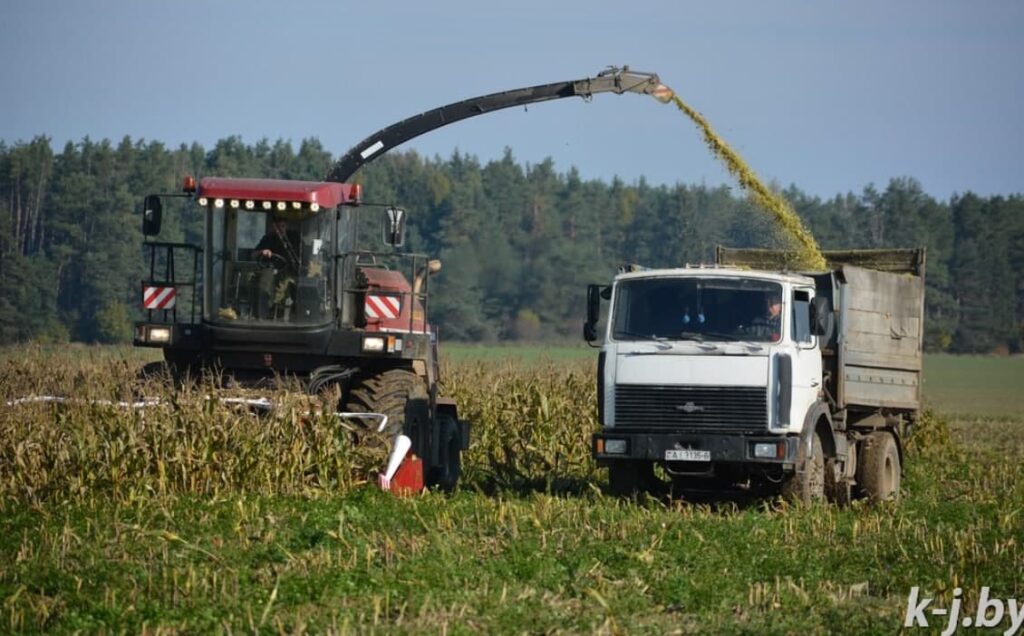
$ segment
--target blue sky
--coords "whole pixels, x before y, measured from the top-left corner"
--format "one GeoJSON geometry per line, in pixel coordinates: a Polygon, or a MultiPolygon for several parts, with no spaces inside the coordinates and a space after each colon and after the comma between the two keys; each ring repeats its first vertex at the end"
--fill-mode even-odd
{"type": "MultiPolygon", "coordinates": [[[[407,2],[120,1],[1,0],[0,7],[0,139],[9,144],[45,133],[58,149],[69,140],[132,137],[177,143],[197,141],[207,146],[233,133],[247,141],[316,137],[337,156],[378,128],[432,107],[484,93],[593,75],[611,63],[655,72],[704,115],[763,178],[827,197],[902,176],[918,178],[927,192],[940,197],[970,190],[986,195],[1024,192],[1024,3],[1018,1],[780,2],[741,0],[702,3],[636,0],[629,3],[563,1],[499,3],[459,1],[407,2]]],[[[552,156],[559,171],[576,165],[584,177],[665,183],[732,183],[722,168],[709,156],[692,124],[673,108],[638,95],[600,95],[590,103],[569,99],[483,116],[430,133],[402,147],[447,157],[456,148],[486,160],[500,156],[507,145],[519,161],[535,163],[552,156]]]]}

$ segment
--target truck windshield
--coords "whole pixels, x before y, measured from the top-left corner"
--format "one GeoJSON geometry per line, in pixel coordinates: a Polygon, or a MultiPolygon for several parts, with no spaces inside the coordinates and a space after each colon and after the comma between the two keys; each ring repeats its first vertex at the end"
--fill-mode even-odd
{"type": "Polygon", "coordinates": [[[206,319],[213,322],[256,324],[267,326],[283,326],[299,324],[321,324],[330,320],[333,314],[331,277],[335,244],[333,233],[335,210],[285,217],[262,211],[253,211],[223,206],[209,210],[206,254],[207,286],[206,319]]]}
{"type": "Polygon", "coordinates": [[[680,340],[778,342],[781,338],[781,285],[770,281],[739,278],[642,278],[623,281],[618,284],[612,318],[612,335],[615,340],[680,340]]]}

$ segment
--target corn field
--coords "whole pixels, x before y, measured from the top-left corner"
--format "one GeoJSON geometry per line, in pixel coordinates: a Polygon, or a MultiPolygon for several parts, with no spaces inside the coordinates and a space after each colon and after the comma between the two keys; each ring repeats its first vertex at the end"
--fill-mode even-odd
{"type": "Polygon", "coordinates": [[[165,381],[135,379],[145,359],[119,349],[47,350],[26,346],[0,356],[0,632],[291,633],[794,633],[892,633],[902,626],[909,590],[915,586],[947,608],[958,590],[967,616],[976,611],[983,586],[1002,599],[1024,597],[1024,444],[1019,416],[967,414],[992,401],[964,402],[956,417],[928,414],[907,444],[902,500],[876,505],[791,507],[775,500],[697,504],[674,500],[622,501],[603,494],[606,476],[589,458],[590,435],[597,430],[594,360],[525,362],[468,358],[442,367],[442,393],[457,400],[461,417],[473,422],[471,449],[463,455],[463,479],[454,495],[435,492],[399,499],[371,485],[384,460],[373,444],[357,444],[330,407],[293,389],[264,395],[280,407],[262,416],[209,396],[242,395],[205,381],[178,391],[165,381]],[[32,396],[64,396],[64,402],[9,402],[32,396]]]}
{"type": "MultiPolygon", "coordinates": [[[[138,363],[114,358],[57,365],[54,358],[37,353],[7,360],[2,371],[2,403],[30,397],[55,396],[70,398],[62,402],[27,402],[5,407],[0,425],[0,498],[7,503],[31,503],[99,496],[128,500],[154,495],[187,495],[341,493],[372,480],[385,461],[380,451],[353,444],[346,425],[323,403],[303,395],[300,386],[263,395],[278,405],[271,414],[259,414],[210,398],[232,394],[208,380],[178,390],[166,379],[137,380],[138,363]],[[148,399],[144,408],[130,406],[148,399]]],[[[473,423],[473,444],[463,458],[464,486],[489,491],[506,488],[564,491],[596,483],[597,475],[589,456],[589,435],[597,430],[593,364],[587,361],[531,368],[529,374],[514,364],[463,364],[444,367],[442,393],[457,399],[461,417],[473,423]]]]}

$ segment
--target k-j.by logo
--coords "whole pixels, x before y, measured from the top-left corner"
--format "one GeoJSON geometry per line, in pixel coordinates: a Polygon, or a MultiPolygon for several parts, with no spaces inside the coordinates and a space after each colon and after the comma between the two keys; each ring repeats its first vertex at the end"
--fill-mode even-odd
{"type": "Polygon", "coordinates": [[[1024,604],[1019,604],[1015,598],[1004,599],[991,598],[989,587],[981,587],[976,611],[973,615],[962,613],[962,588],[955,588],[952,601],[949,608],[934,606],[934,599],[921,596],[919,587],[915,586],[910,589],[904,623],[904,627],[935,627],[944,626],[941,636],[950,636],[961,628],[968,629],[975,628],[990,629],[1004,626],[1003,636],[1015,636],[1024,622],[1024,604]]]}

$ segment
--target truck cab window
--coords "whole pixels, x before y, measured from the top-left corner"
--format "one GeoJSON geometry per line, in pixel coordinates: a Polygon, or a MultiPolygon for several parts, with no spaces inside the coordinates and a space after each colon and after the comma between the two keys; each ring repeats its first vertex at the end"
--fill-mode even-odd
{"type": "Polygon", "coordinates": [[[808,343],[812,342],[812,337],[810,329],[810,293],[805,290],[794,290],[793,294],[792,311],[792,337],[795,342],[804,343],[808,343]]]}
{"type": "Polygon", "coordinates": [[[780,338],[778,313],[782,295],[781,285],[770,281],[738,278],[699,278],[651,277],[624,281],[618,284],[612,317],[612,335],[615,340],[676,340],[777,342],[780,338]]]}

